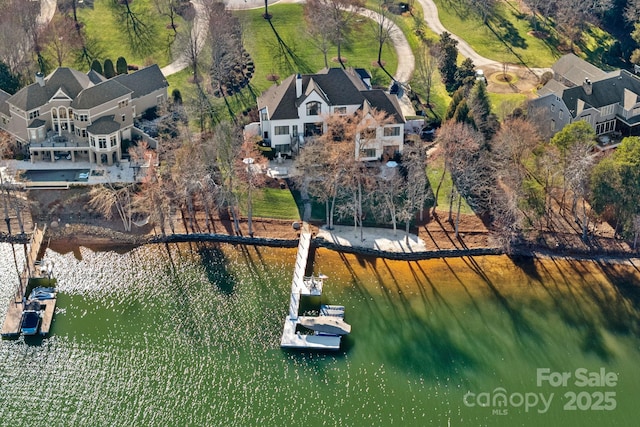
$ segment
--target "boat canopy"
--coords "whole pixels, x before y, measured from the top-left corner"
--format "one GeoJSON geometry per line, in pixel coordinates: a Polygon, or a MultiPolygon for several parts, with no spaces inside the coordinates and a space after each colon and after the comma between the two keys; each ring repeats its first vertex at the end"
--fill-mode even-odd
{"type": "Polygon", "coordinates": [[[299,323],[309,329],[322,333],[337,335],[344,335],[349,334],[351,330],[351,326],[339,317],[329,316],[320,316],[316,317],[299,317],[299,323]]]}

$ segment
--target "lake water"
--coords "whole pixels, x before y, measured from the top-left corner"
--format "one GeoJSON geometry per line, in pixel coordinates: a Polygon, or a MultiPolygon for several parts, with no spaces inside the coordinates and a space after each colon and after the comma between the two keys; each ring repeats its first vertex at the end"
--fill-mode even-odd
{"type": "MultiPolygon", "coordinates": [[[[401,262],[317,250],[313,271],[329,275],[322,298],[306,300],[304,310],[314,310],[320,302],[346,305],[346,319],[353,328],[339,353],[282,351],[279,344],[295,257],[295,249],[182,244],[145,246],[123,253],[94,251],[84,248],[48,250],[46,256],[54,261],[60,294],[51,337],[43,340],[0,342],[0,425],[103,426],[237,426],[328,425],[379,426],[631,426],[637,423],[640,382],[640,274],[635,266],[564,260],[513,261],[504,256],[401,262]]],[[[0,319],[4,319],[7,301],[15,286],[16,271],[10,244],[0,244],[0,319]]]]}

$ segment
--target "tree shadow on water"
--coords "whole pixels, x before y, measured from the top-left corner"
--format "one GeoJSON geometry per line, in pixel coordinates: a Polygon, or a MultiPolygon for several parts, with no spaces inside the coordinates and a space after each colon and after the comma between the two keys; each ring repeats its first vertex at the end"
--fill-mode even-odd
{"type": "Polygon", "coordinates": [[[228,261],[225,254],[217,244],[198,244],[197,252],[200,257],[209,283],[213,284],[222,294],[229,296],[234,294],[235,288],[234,278],[229,273],[227,266],[228,261]]]}

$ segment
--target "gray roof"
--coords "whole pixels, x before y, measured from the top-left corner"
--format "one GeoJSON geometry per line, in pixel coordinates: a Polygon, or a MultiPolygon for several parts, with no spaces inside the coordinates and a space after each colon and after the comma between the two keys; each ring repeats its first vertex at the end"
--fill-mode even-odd
{"type": "Polygon", "coordinates": [[[102,75],[94,70],[92,68],[87,74],[87,75],[91,82],[95,83],[93,84],[98,84],[107,80],[107,78],[102,75]]]}
{"type": "Polygon", "coordinates": [[[60,67],[46,77],[44,87],[37,83],[31,84],[23,88],[10,98],[7,102],[14,105],[24,111],[30,111],[43,105],[50,100],[57,91],[61,89],[70,97],[73,99],[84,89],[93,85],[88,76],[76,70],[64,67],[60,67]]]}
{"type": "Polygon", "coordinates": [[[115,80],[111,79],[82,91],[71,103],[71,107],[75,109],[79,109],[83,110],[92,108],[107,102],[124,96],[132,92],[132,91],[115,80]]]}
{"type": "Polygon", "coordinates": [[[32,121],[28,126],[28,128],[38,128],[44,126],[46,123],[46,121],[37,118],[33,120],[32,121]]]}
{"type": "Polygon", "coordinates": [[[296,75],[292,75],[287,78],[279,85],[274,85],[257,98],[258,109],[268,108],[270,120],[297,119],[298,115],[297,106],[309,95],[310,89],[314,89],[333,106],[354,105],[362,105],[366,98],[374,108],[384,111],[393,116],[398,121],[403,121],[399,106],[382,91],[370,91],[362,81],[359,73],[353,70],[344,70],[340,68],[322,69],[318,74],[302,75],[302,91],[303,95],[299,100],[296,96],[296,75]]]}
{"type": "Polygon", "coordinates": [[[396,96],[388,94],[382,90],[378,89],[365,91],[360,92],[369,103],[373,107],[380,111],[383,111],[392,118],[395,123],[404,123],[405,121],[402,111],[396,96]]]}
{"type": "Polygon", "coordinates": [[[573,54],[568,54],[561,57],[552,67],[555,74],[560,76],[578,86],[582,84],[588,77],[592,82],[606,77],[607,73],[595,66],[587,62],[573,54]]]}
{"type": "Polygon", "coordinates": [[[587,95],[582,86],[573,87],[564,91],[562,98],[565,104],[573,116],[576,116],[578,99],[585,102],[585,108],[593,107],[598,108],[609,105],[623,102],[624,98],[624,90],[627,89],[640,96],[640,79],[624,69],[617,73],[608,74],[612,77],[597,81],[591,83],[592,88],[591,95],[587,95]]]}
{"type": "Polygon", "coordinates": [[[10,105],[5,102],[12,96],[10,94],[0,89],[0,113],[4,114],[5,116],[9,116],[10,114],[9,110],[9,106],[10,105]]]}
{"type": "Polygon", "coordinates": [[[552,79],[539,90],[537,91],[537,95],[540,97],[551,94],[555,94],[558,96],[562,96],[563,91],[567,89],[567,87],[558,81],[552,79]]]}
{"type": "Polygon", "coordinates": [[[148,94],[160,89],[168,87],[169,85],[157,64],[154,64],[130,74],[125,74],[119,75],[110,80],[117,81],[129,89],[133,92],[132,97],[134,99],[148,94]]]}
{"type": "Polygon", "coordinates": [[[96,135],[107,135],[115,132],[119,130],[121,126],[118,122],[114,120],[114,115],[110,115],[108,116],[104,116],[95,121],[89,126],[87,128],[87,132],[96,135]]]}

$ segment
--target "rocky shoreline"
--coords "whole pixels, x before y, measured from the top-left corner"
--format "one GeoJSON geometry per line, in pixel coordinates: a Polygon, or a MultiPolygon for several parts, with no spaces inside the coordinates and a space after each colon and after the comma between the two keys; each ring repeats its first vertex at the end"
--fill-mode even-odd
{"type": "MultiPolygon", "coordinates": [[[[83,224],[69,224],[64,227],[47,229],[46,240],[66,246],[84,246],[105,249],[127,246],[134,247],[148,244],[194,242],[211,242],[274,247],[295,248],[299,244],[297,239],[253,237],[214,233],[173,234],[164,236],[149,234],[128,234],[108,228],[83,224]]],[[[408,252],[393,252],[362,247],[341,245],[328,241],[321,237],[315,237],[312,242],[313,247],[320,247],[335,251],[395,260],[412,261],[439,258],[497,255],[507,255],[503,248],[491,247],[456,249],[448,249],[408,252]]],[[[637,258],[638,253],[601,249],[594,251],[571,248],[554,249],[526,244],[515,247],[508,255],[525,257],[547,257],[591,260],[624,261],[637,258]]],[[[0,233],[0,242],[19,244],[28,243],[30,235],[26,234],[14,235],[0,233]]]]}

